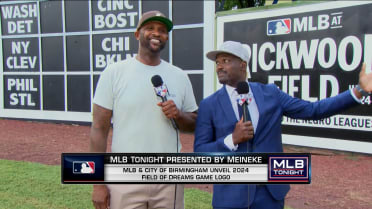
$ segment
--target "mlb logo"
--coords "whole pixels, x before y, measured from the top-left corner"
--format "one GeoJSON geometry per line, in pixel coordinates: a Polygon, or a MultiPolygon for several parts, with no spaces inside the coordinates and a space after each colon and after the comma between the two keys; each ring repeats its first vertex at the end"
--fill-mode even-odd
{"type": "Polygon", "coordinates": [[[74,161],[73,164],[73,173],[76,174],[94,174],[95,172],[95,163],[92,161],[74,161]]]}
{"type": "Polygon", "coordinates": [[[164,85],[160,85],[162,86],[155,87],[155,91],[158,96],[163,97],[167,95],[167,87],[164,85]]]}
{"type": "Polygon", "coordinates": [[[251,103],[252,99],[251,97],[246,94],[239,94],[238,97],[237,101],[239,105],[243,105],[246,101],[249,105],[251,103]]]}
{"type": "Polygon", "coordinates": [[[291,31],[291,19],[289,18],[287,18],[285,19],[271,20],[267,22],[267,35],[269,36],[274,35],[278,35],[289,34],[291,31]]]}

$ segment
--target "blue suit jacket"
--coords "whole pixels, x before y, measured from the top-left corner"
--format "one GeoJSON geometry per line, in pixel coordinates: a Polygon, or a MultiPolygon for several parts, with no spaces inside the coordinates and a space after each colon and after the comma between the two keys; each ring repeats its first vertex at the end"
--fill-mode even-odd
{"type": "MultiPolygon", "coordinates": [[[[255,134],[252,142],[239,144],[237,152],[247,152],[248,148],[253,152],[283,152],[281,133],[281,121],[283,115],[293,118],[312,119],[319,119],[333,115],[341,111],[358,103],[354,100],[349,91],[346,91],[334,97],[326,99],[313,103],[296,98],[294,98],[283,92],[273,84],[263,85],[265,84],[249,82],[252,91],[259,110],[259,119],[255,134]]],[[[201,101],[198,112],[195,134],[194,152],[232,152],[224,145],[224,138],[233,132],[237,120],[232,107],[230,99],[224,86],[213,94],[201,101]]],[[[249,199],[247,185],[214,185],[213,192],[213,207],[226,207],[237,208],[248,207],[248,199],[250,205],[254,199],[256,189],[256,185],[249,185],[249,199]]],[[[277,200],[283,200],[290,188],[289,185],[266,185],[273,198],[277,200]]]]}

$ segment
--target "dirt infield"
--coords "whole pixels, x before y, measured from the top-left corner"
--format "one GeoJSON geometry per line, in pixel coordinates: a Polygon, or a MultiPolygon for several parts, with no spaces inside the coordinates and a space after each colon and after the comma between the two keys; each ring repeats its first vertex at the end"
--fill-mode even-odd
{"type": "MultiPolygon", "coordinates": [[[[300,148],[285,146],[285,152],[312,152],[312,183],[309,185],[292,185],[291,190],[287,196],[285,203],[295,209],[311,209],[315,208],[332,209],[341,209],[345,208],[362,209],[372,208],[372,156],[335,152],[313,149],[300,148]]],[[[89,126],[70,125],[46,123],[9,120],[0,119],[0,159],[37,162],[50,165],[60,165],[61,152],[88,152],[89,136],[89,126]]],[[[192,152],[193,136],[184,134],[181,137],[183,147],[182,152],[192,152]]],[[[211,185],[186,185],[189,187],[194,187],[211,192],[211,185]]]]}

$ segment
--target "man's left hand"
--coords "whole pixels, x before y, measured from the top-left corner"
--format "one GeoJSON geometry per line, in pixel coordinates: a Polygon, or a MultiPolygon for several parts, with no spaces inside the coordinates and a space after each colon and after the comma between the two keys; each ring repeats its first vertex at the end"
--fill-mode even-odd
{"type": "Polygon", "coordinates": [[[172,119],[177,119],[179,117],[180,113],[180,111],[175,104],[173,100],[169,100],[164,102],[159,102],[157,105],[161,107],[164,114],[167,118],[172,119]]]}

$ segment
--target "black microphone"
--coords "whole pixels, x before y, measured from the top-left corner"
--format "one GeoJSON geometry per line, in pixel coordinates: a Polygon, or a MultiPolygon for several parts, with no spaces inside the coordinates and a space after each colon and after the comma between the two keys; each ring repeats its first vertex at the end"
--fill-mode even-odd
{"type": "MultiPolygon", "coordinates": [[[[154,75],[151,79],[151,81],[154,87],[155,92],[157,96],[161,97],[162,101],[163,102],[167,101],[167,97],[166,96],[168,92],[168,90],[165,84],[163,86],[163,81],[160,75],[154,75]]],[[[173,127],[176,129],[178,129],[178,128],[174,119],[170,119],[173,127]]]]}
{"type": "Polygon", "coordinates": [[[243,120],[244,122],[249,121],[251,121],[251,118],[248,109],[248,102],[247,102],[249,98],[248,99],[247,95],[249,92],[249,87],[247,82],[246,81],[242,81],[237,84],[237,89],[236,89],[239,95],[239,105],[243,106],[242,107],[243,113],[243,120]]]}

